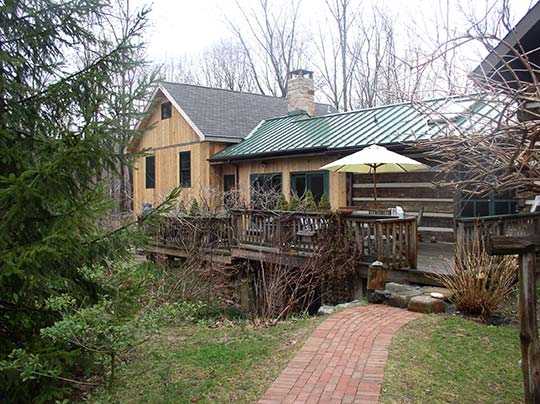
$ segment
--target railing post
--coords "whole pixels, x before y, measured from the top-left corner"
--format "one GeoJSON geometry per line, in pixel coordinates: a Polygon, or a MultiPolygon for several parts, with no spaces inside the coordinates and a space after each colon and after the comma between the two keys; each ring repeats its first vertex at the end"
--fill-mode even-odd
{"type": "Polygon", "coordinates": [[[383,228],[382,224],[380,221],[376,221],[375,226],[375,237],[377,260],[383,262],[383,232],[382,228],[383,228]]]}
{"type": "Polygon", "coordinates": [[[407,233],[410,235],[408,257],[409,262],[408,263],[410,268],[417,268],[418,244],[417,246],[418,241],[417,230],[417,223],[415,218],[414,221],[409,223],[410,231],[407,233]]]}

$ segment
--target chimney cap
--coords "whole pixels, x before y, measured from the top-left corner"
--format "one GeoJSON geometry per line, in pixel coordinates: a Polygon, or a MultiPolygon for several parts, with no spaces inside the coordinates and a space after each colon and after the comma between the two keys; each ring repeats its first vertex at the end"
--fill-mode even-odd
{"type": "Polygon", "coordinates": [[[289,73],[289,78],[291,78],[294,76],[298,76],[302,77],[307,76],[312,79],[313,79],[313,74],[314,72],[309,70],[303,69],[295,69],[289,73]]]}

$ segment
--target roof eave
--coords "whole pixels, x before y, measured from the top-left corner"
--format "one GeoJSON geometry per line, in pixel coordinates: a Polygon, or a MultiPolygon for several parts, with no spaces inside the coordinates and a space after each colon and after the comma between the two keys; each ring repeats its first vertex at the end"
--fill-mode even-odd
{"type": "Polygon", "coordinates": [[[540,20],[540,2],[537,2],[516,25],[513,29],[511,29],[503,39],[482,61],[473,71],[470,75],[482,78],[488,76],[494,70],[501,60],[501,58],[508,54],[540,20]]]}

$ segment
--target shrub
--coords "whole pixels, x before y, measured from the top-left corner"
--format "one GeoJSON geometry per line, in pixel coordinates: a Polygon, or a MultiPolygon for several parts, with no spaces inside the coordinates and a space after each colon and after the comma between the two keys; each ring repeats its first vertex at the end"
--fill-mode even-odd
{"type": "Polygon", "coordinates": [[[185,215],[187,214],[187,210],[184,202],[182,201],[181,200],[178,204],[177,211],[177,215],[180,216],[185,215]]]}
{"type": "Polygon", "coordinates": [[[196,199],[193,199],[191,203],[191,206],[189,212],[190,215],[198,215],[200,212],[199,205],[196,199]]]}
{"type": "Polygon", "coordinates": [[[474,232],[473,241],[465,244],[458,239],[456,243],[456,258],[455,263],[451,268],[450,274],[440,276],[442,283],[453,292],[452,300],[456,305],[456,309],[466,314],[473,315],[479,315],[486,319],[493,313],[514,290],[517,274],[517,263],[515,257],[509,256],[489,256],[485,250],[480,231],[476,228],[474,232]]]}
{"type": "Polygon", "coordinates": [[[281,193],[277,201],[275,208],[275,210],[282,211],[288,211],[289,209],[289,204],[284,194],[282,193],[281,193]]]}
{"type": "Polygon", "coordinates": [[[292,211],[296,211],[299,209],[300,205],[300,199],[297,194],[293,194],[291,197],[289,204],[289,210],[292,211]]]}
{"type": "Polygon", "coordinates": [[[323,212],[327,212],[331,211],[331,207],[328,195],[325,191],[322,195],[318,205],[319,211],[323,212]]]}
{"type": "Polygon", "coordinates": [[[308,190],[306,194],[301,203],[301,210],[305,211],[306,212],[316,212],[318,209],[313,195],[311,191],[312,190],[308,190]]]}

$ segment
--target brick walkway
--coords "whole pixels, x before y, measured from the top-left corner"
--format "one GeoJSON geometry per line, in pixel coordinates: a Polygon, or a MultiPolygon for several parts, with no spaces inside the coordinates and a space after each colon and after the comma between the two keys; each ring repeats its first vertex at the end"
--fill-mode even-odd
{"type": "Polygon", "coordinates": [[[315,404],[354,403],[373,404],[378,402],[388,353],[388,347],[392,338],[401,326],[420,316],[420,314],[382,305],[369,305],[349,309],[334,314],[324,321],[307,340],[299,352],[259,401],[258,404],[298,403],[315,404]]]}

